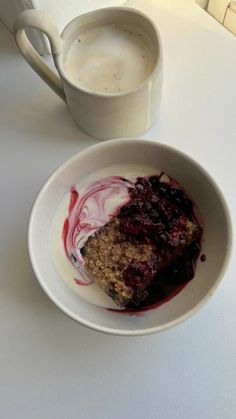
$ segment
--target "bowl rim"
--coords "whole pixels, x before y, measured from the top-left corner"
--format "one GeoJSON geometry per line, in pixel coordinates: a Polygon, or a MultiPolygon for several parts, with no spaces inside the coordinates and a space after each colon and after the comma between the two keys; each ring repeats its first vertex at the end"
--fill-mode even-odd
{"type": "Polygon", "coordinates": [[[91,329],[107,334],[123,336],[136,336],[147,335],[163,331],[173,327],[181,323],[191,317],[201,309],[213,295],[222,282],[224,276],[230,261],[232,254],[233,233],[231,215],[227,203],[221,190],[213,178],[205,168],[201,166],[198,162],[186,153],[172,146],[153,140],[134,138],[107,140],[106,141],[94,144],[77,153],[56,168],[48,177],[39,191],[32,207],[28,225],[28,250],[29,256],[34,273],[41,287],[47,295],[62,312],[78,323],[91,329]],[[54,179],[58,177],[66,168],[79,158],[86,158],[86,156],[97,149],[105,149],[110,148],[114,145],[126,143],[134,145],[138,142],[148,145],[153,145],[174,153],[187,160],[205,175],[214,188],[222,204],[226,220],[226,224],[228,240],[225,258],[221,268],[217,279],[207,294],[192,308],[182,315],[162,325],[140,329],[129,330],[125,329],[118,329],[95,324],[75,314],[53,294],[41,274],[37,264],[36,258],[32,249],[33,238],[32,231],[36,211],[45,191],[54,179]]]}

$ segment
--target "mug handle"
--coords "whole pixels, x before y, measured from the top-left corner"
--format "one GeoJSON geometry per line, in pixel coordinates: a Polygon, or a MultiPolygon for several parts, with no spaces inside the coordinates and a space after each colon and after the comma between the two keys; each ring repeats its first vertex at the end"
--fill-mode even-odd
{"type": "Polygon", "coordinates": [[[55,66],[57,67],[57,63],[58,55],[60,54],[62,41],[60,34],[53,20],[43,12],[35,10],[26,10],[19,15],[16,20],[13,28],[16,42],[23,56],[30,65],[39,75],[55,92],[62,99],[66,102],[66,97],[64,91],[62,82],[60,78],[44,61],[36,51],[30,42],[25,32],[26,28],[32,28],[40,30],[48,37],[55,66]]]}

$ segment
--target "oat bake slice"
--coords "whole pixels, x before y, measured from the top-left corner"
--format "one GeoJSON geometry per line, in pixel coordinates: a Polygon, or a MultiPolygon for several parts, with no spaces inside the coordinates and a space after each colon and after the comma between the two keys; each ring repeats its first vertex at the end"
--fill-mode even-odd
{"type": "MultiPolygon", "coordinates": [[[[133,242],[130,237],[120,230],[120,220],[117,216],[113,221],[109,222],[88,239],[82,250],[85,269],[105,292],[111,297],[118,306],[125,307],[132,305],[138,306],[148,296],[147,288],[155,279],[158,272],[172,262],[181,252],[184,247],[191,243],[197,232],[198,226],[193,222],[186,219],[185,228],[185,241],[178,247],[175,246],[170,250],[158,248],[152,243],[144,243],[142,244],[133,242]]],[[[179,235],[177,226],[173,234],[174,240],[179,242],[179,235]]]]}

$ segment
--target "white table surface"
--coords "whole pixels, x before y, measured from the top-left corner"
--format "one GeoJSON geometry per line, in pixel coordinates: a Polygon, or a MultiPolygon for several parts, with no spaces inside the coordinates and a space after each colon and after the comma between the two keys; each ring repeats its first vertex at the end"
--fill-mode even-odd
{"type": "MultiPolygon", "coordinates": [[[[1,188],[0,229],[0,419],[75,419],[116,419],[120,418],[145,419],[236,419],[236,260],[233,260],[222,284],[212,300],[193,318],[173,329],[154,336],[131,338],[107,336],[87,329],[69,319],[53,305],[38,284],[31,268],[27,252],[27,223],[33,202],[39,189],[50,173],[65,160],[80,150],[96,142],[80,132],[74,124],[64,104],[37,76],[19,54],[9,33],[1,25],[0,32],[0,180],[1,188]]],[[[149,13],[159,26],[164,47],[165,69],[163,100],[157,124],[144,136],[174,145],[190,154],[206,167],[224,191],[233,216],[236,211],[236,39],[192,1],[155,1],[129,1],[149,13]]]]}

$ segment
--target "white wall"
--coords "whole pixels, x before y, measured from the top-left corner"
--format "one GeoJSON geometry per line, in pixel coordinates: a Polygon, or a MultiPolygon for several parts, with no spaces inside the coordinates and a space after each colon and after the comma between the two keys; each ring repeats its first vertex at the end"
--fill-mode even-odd
{"type": "Polygon", "coordinates": [[[208,4],[208,0],[196,0],[194,1],[198,4],[203,8],[206,9],[208,4]]]}

